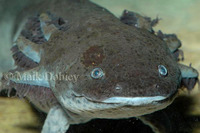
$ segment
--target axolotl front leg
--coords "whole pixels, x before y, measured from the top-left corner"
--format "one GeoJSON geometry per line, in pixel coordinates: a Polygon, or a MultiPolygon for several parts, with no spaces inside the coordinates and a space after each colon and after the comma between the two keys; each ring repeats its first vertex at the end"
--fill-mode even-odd
{"type": "Polygon", "coordinates": [[[69,122],[65,112],[64,111],[59,105],[52,107],[49,111],[47,117],[43,126],[42,132],[40,133],[64,133],[68,130],[69,126],[69,122]]]}

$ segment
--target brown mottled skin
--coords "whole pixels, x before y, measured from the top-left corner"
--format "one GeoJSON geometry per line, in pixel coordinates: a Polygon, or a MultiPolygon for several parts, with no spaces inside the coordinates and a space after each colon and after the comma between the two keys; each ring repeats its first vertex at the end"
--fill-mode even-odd
{"type": "MultiPolygon", "coordinates": [[[[134,97],[149,96],[165,96],[167,97],[176,92],[179,86],[180,80],[180,72],[177,63],[173,58],[168,48],[164,42],[154,35],[144,30],[131,27],[120,22],[116,17],[109,13],[104,9],[85,1],[85,3],[79,4],[75,2],[65,2],[71,8],[63,10],[66,4],[55,5],[60,7],[59,10],[53,9],[54,13],[56,12],[58,16],[61,16],[69,21],[70,27],[68,31],[54,33],[48,42],[44,45],[45,53],[45,65],[61,70],[73,62],[73,64],[67,71],[67,73],[80,75],[78,82],[73,84],[75,92],[96,101],[100,101],[109,97],[118,96],[134,97]],[[97,67],[102,68],[105,73],[105,77],[103,79],[95,80],[90,77],[91,71],[97,67]],[[166,77],[159,76],[157,65],[163,65],[167,68],[169,73],[166,77]],[[117,84],[121,85],[124,88],[120,91],[114,89],[117,84]],[[98,59],[98,51],[101,57],[98,59]],[[88,5],[91,8],[87,8],[88,5]]],[[[57,93],[63,93],[61,88],[56,84],[57,93]]],[[[63,73],[65,73],[64,69],[63,73]]]]}
{"type": "Polygon", "coordinates": [[[52,74],[73,75],[78,76],[78,80],[74,81],[45,79],[43,78],[39,82],[29,80],[25,81],[12,78],[8,78],[4,75],[1,82],[3,87],[11,87],[16,89],[18,96],[25,96],[35,105],[48,114],[47,118],[43,127],[42,133],[63,133],[68,130],[69,125],[83,123],[95,118],[109,118],[113,119],[135,117],[151,113],[164,108],[170,104],[176,96],[178,89],[181,85],[181,80],[187,88],[193,88],[198,78],[198,72],[191,67],[183,66],[178,64],[164,41],[152,33],[147,30],[124,24],[107,10],[92,3],[87,0],[58,0],[55,4],[48,8],[48,15],[42,14],[36,18],[36,26],[41,25],[41,20],[46,24],[41,27],[32,27],[22,34],[25,38],[21,40],[21,44],[35,40],[28,48],[33,51],[30,56],[27,54],[26,47],[20,49],[12,48],[16,53],[14,57],[17,67],[21,74],[30,74],[36,72],[42,74],[47,72],[52,74]],[[96,68],[100,68],[103,72],[103,76],[97,79],[93,78],[91,74],[96,68]],[[159,71],[160,64],[165,67],[167,71],[166,75],[162,75],[159,71]],[[33,59],[39,59],[38,66],[33,68],[29,66],[35,63],[33,59]],[[51,34],[49,41],[47,36],[50,32],[51,34]],[[16,54],[25,51],[26,54],[16,54]],[[37,52],[42,52],[38,56],[37,52]],[[42,100],[43,96],[46,99],[42,100]],[[36,31],[31,29],[37,29],[36,31]]]}

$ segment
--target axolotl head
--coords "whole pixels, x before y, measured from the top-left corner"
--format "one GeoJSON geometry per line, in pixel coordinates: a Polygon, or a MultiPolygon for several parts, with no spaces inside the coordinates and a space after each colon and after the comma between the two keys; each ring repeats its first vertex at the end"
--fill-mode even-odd
{"type": "MultiPolygon", "coordinates": [[[[125,104],[135,106],[141,106],[158,103],[172,97],[177,91],[180,85],[181,79],[181,73],[176,62],[170,52],[166,44],[160,39],[154,35],[145,31],[141,31],[137,29],[133,29],[132,31],[125,26],[122,31],[115,29],[115,32],[110,31],[104,34],[99,35],[86,33],[84,35],[89,37],[81,41],[82,45],[71,44],[70,50],[67,50],[65,57],[65,61],[76,59],[73,64],[68,68],[67,73],[70,75],[79,75],[77,82],[73,83],[66,82],[57,84],[57,88],[62,88],[66,86],[73,91],[75,97],[83,97],[93,102],[111,104],[125,104]],[[92,36],[95,36],[95,39],[91,40],[92,36]],[[76,52],[80,54],[75,54],[76,52]]],[[[70,38],[75,38],[65,36],[64,41],[68,42],[70,38]]],[[[60,90],[60,94],[67,93],[60,90]]],[[[62,43],[61,41],[56,43],[62,43]]]]}

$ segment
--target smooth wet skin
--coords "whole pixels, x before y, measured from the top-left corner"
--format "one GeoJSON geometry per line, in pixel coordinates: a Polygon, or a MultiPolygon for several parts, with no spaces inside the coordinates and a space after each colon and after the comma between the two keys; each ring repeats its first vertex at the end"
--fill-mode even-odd
{"type": "MultiPolygon", "coordinates": [[[[162,96],[167,97],[176,92],[180,82],[180,72],[177,63],[173,59],[168,49],[164,43],[154,35],[153,35],[145,31],[144,30],[142,36],[139,30],[131,28],[124,24],[118,25],[113,25],[104,29],[100,28],[96,28],[92,31],[88,32],[86,28],[82,30],[84,35],[90,37],[83,40],[71,42],[70,46],[70,51],[68,51],[68,45],[65,45],[65,42],[70,42],[70,38],[79,38],[73,35],[73,31],[69,29],[67,33],[59,35],[59,40],[53,40],[52,43],[57,42],[62,50],[66,49],[66,54],[64,54],[58,60],[63,63],[63,66],[56,66],[60,70],[64,66],[70,66],[65,72],[71,75],[72,74],[80,75],[77,83],[73,83],[73,91],[92,100],[99,101],[104,100],[110,97],[118,96],[123,97],[133,97],[156,96],[162,96]],[[96,68],[101,68],[105,74],[104,76],[99,79],[95,79],[91,77],[91,71],[96,68]],[[168,71],[167,76],[160,75],[158,67],[160,65],[165,66],[168,71]],[[123,28],[118,30],[114,28],[115,26],[123,28]],[[121,86],[121,89],[116,89],[116,86],[121,86]],[[94,36],[92,35],[101,33],[101,35],[94,36]],[[145,36],[151,36],[148,38],[145,36]]],[[[61,89],[58,83],[56,88],[61,89]]],[[[49,43],[51,43],[50,39],[49,43]]]]}
{"type": "MultiPolygon", "coordinates": [[[[181,82],[181,74],[177,64],[165,43],[159,38],[145,30],[138,29],[124,24],[104,9],[90,3],[85,2],[80,5],[68,2],[68,5],[72,4],[71,7],[75,9],[78,8],[82,11],[70,9],[63,12],[56,11],[58,16],[62,16],[63,20],[67,19],[71,27],[65,31],[55,31],[51,36],[49,41],[43,46],[45,54],[43,65],[46,71],[57,72],[62,72],[62,74],[74,75],[79,75],[78,82],[59,81],[50,81],[50,86],[58,100],[64,108],[66,112],[70,115],[68,119],[73,119],[72,123],[78,123],[87,121],[93,118],[126,118],[132,116],[137,116],[153,112],[163,108],[170,104],[173,98],[168,98],[175,95],[181,82]],[[95,68],[99,68],[103,71],[103,75],[98,79],[92,77],[91,74],[95,68]],[[164,75],[160,74],[159,66],[161,65],[167,70],[167,74],[164,75]],[[88,10],[87,6],[91,6],[88,10]],[[70,16],[74,14],[75,17],[70,16]],[[160,103],[159,101],[165,101],[160,103]],[[121,108],[124,108],[122,112],[121,108]]],[[[61,4],[59,9],[62,9],[63,4],[61,4]]]]}
{"type": "MultiPolygon", "coordinates": [[[[33,33],[30,28],[21,35],[25,36],[24,41],[18,41],[16,48],[13,52],[17,68],[21,75],[36,72],[43,74],[47,73],[53,76],[76,76],[78,80],[58,78],[53,79],[42,77],[39,81],[23,80],[17,80],[14,78],[6,79],[5,75],[2,81],[4,86],[9,86],[16,89],[18,96],[26,97],[39,108],[48,114],[47,118],[42,131],[44,133],[65,132],[68,128],[70,124],[77,124],[85,122],[95,118],[110,118],[114,119],[123,118],[135,117],[150,113],[164,108],[170,104],[174,99],[179,88],[183,77],[183,73],[186,69],[185,77],[187,78],[187,72],[190,68],[181,69],[169,49],[165,42],[154,34],[146,30],[127,25],[123,23],[105,9],[87,1],[71,0],[66,0],[57,3],[47,10],[49,11],[41,15],[35,19],[38,24],[39,21],[41,26],[36,29],[41,32],[35,32],[36,36],[27,36],[33,33]],[[35,42],[29,46],[22,46],[18,44],[19,43],[23,45],[27,40],[35,42]],[[27,55],[27,49],[33,53],[41,53],[33,56],[27,55]],[[35,63],[36,57],[38,62],[36,62],[38,66],[33,68],[29,66],[35,63]],[[41,35],[38,38],[37,34],[41,35]]],[[[196,71],[193,71],[190,78],[197,78],[199,74],[193,75],[196,71]]]]}
{"type": "MultiPolygon", "coordinates": [[[[106,14],[102,8],[96,8],[93,4],[92,7],[96,9],[97,14],[85,14],[77,18],[76,22],[80,22],[79,25],[74,24],[69,20],[72,25],[70,29],[64,32],[53,34],[48,42],[44,47],[46,54],[48,55],[45,63],[54,64],[50,67],[57,67],[60,71],[63,67],[70,66],[68,69],[63,71],[63,73],[75,74],[80,75],[78,82],[73,84],[73,90],[80,95],[85,96],[92,100],[99,101],[104,100],[110,97],[118,96],[123,97],[133,97],[156,96],[162,96],[167,97],[176,92],[180,82],[180,72],[178,66],[164,42],[154,35],[146,31],[134,28],[119,22],[119,20],[110,14],[106,14]],[[101,68],[105,74],[102,78],[94,80],[90,75],[94,68],[101,68]],[[159,75],[158,65],[165,66],[169,73],[165,76],[159,75]],[[117,85],[122,87],[120,90],[115,89],[117,85]],[[54,62],[62,62],[62,65],[58,65],[54,62]],[[87,16],[87,21],[81,19],[87,16]]],[[[79,10],[84,11],[86,4],[82,4],[79,10]]],[[[58,90],[64,89],[57,84],[56,84],[58,90]]],[[[79,11],[75,11],[75,14],[79,11]]],[[[62,91],[58,92],[62,94],[62,91]]]]}

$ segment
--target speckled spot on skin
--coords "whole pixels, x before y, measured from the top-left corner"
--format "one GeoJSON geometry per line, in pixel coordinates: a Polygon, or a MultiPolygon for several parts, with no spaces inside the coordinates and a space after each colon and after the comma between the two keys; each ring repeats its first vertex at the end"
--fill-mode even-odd
{"type": "Polygon", "coordinates": [[[104,53],[103,48],[102,46],[92,46],[87,50],[85,50],[87,51],[83,53],[82,63],[87,67],[90,66],[96,66],[102,63],[102,62],[105,57],[104,53]]]}

